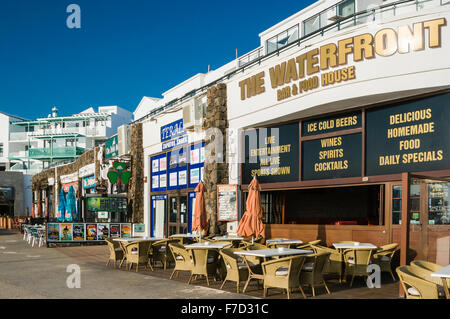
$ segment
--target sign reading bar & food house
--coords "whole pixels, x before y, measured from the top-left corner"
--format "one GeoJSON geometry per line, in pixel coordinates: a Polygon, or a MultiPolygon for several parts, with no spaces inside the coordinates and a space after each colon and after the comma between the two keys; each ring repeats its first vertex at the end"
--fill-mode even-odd
{"type": "Polygon", "coordinates": [[[242,179],[242,184],[249,184],[255,175],[260,183],[286,182],[293,181],[298,181],[299,177],[299,126],[297,122],[276,127],[255,129],[245,131],[245,162],[243,166],[242,179]]]}
{"type": "Polygon", "coordinates": [[[361,176],[362,138],[361,133],[353,134],[317,139],[303,142],[302,155],[302,180],[326,179],[354,177],[361,176]]]}
{"type": "Polygon", "coordinates": [[[380,108],[366,111],[366,175],[392,174],[406,172],[415,172],[450,169],[450,93],[380,108]]]}

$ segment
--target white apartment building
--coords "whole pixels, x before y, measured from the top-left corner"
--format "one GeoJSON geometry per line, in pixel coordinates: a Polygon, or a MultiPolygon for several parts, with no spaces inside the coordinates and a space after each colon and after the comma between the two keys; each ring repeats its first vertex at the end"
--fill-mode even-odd
{"type": "Polygon", "coordinates": [[[9,163],[9,170],[25,172],[32,175],[39,172],[43,169],[74,161],[80,155],[86,150],[103,143],[111,136],[117,133],[117,128],[122,125],[130,123],[132,119],[132,113],[117,106],[100,106],[96,112],[92,106],[80,113],[67,116],[58,116],[58,110],[55,106],[49,116],[30,121],[26,120],[11,122],[8,145],[8,152],[5,156],[9,163]]]}

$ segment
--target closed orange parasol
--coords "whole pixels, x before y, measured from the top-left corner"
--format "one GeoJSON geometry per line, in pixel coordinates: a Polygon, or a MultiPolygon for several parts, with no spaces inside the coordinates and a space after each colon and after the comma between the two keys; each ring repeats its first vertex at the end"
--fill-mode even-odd
{"type": "Polygon", "coordinates": [[[33,202],[32,207],[32,209],[31,218],[35,218],[35,205],[33,202]]]}
{"type": "Polygon", "coordinates": [[[36,217],[43,217],[41,216],[42,212],[41,202],[39,201],[37,201],[37,208],[36,217]]]}
{"type": "Polygon", "coordinates": [[[249,190],[248,197],[246,203],[246,211],[240,221],[238,226],[237,233],[241,236],[247,237],[252,236],[258,237],[260,236],[265,237],[265,230],[264,226],[262,222],[262,210],[260,198],[260,185],[255,177],[249,185],[249,190]]]}
{"type": "Polygon", "coordinates": [[[207,220],[205,205],[204,200],[204,185],[201,181],[195,189],[196,193],[193,222],[192,229],[193,231],[196,230],[200,232],[203,236],[207,231],[209,227],[209,223],[207,220]]]}

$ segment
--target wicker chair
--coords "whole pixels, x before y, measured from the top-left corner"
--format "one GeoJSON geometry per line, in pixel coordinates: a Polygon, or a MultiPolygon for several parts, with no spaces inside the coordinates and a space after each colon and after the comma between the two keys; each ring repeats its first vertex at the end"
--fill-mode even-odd
{"type": "Polygon", "coordinates": [[[345,269],[344,278],[346,279],[349,274],[353,275],[350,283],[350,287],[352,286],[353,282],[355,276],[363,276],[368,277],[367,267],[371,262],[373,253],[376,249],[346,249],[343,253],[345,264],[345,269]]]}
{"type": "Polygon", "coordinates": [[[130,268],[129,269],[130,271],[134,263],[136,265],[136,273],[139,269],[139,264],[144,263],[148,266],[149,262],[149,256],[148,252],[151,245],[151,241],[139,241],[137,242],[132,242],[125,245],[126,252],[127,258],[127,265],[129,264],[130,268]]]}
{"type": "Polygon", "coordinates": [[[122,249],[120,246],[119,242],[111,240],[113,239],[111,238],[106,238],[105,240],[108,246],[110,251],[110,255],[108,260],[106,264],[107,267],[111,261],[112,262],[114,268],[116,267],[116,263],[117,261],[121,261],[123,260],[123,256],[124,254],[122,249]]]}
{"type": "Polygon", "coordinates": [[[313,241],[309,241],[311,242],[301,244],[296,246],[295,248],[300,249],[313,249],[312,246],[315,245],[319,245],[321,242],[321,240],[315,240],[313,241]]]}
{"type": "Polygon", "coordinates": [[[290,293],[293,288],[299,288],[299,289],[305,299],[306,297],[300,283],[300,273],[305,260],[305,256],[296,256],[292,257],[286,257],[273,260],[262,263],[262,267],[264,278],[264,297],[268,296],[268,288],[279,288],[287,290],[287,298],[290,299],[290,293]]]}
{"type": "Polygon", "coordinates": [[[321,253],[305,256],[305,262],[302,268],[300,276],[300,282],[303,286],[305,284],[311,286],[313,296],[315,296],[315,286],[324,286],[328,294],[330,294],[330,292],[323,277],[323,270],[328,261],[330,254],[329,252],[321,252],[321,253]]]}
{"type": "Polygon", "coordinates": [[[167,265],[171,262],[175,262],[172,253],[171,253],[168,245],[171,243],[179,243],[179,239],[165,239],[156,242],[152,244],[150,255],[151,261],[154,268],[156,260],[162,264],[164,270],[168,269],[167,268],[167,265]]]}
{"type": "Polygon", "coordinates": [[[173,242],[168,244],[170,250],[173,258],[175,262],[175,266],[173,271],[170,277],[171,280],[176,273],[178,277],[180,271],[189,271],[191,274],[193,265],[192,257],[189,251],[185,249],[185,247],[179,243],[177,242],[173,242]]]}
{"type": "Polygon", "coordinates": [[[188,283],[189,285],[195,275],[194,281],[199,276],[205,276],[208,287],[209,285],[209,275],[217,276],[218,262],[218,258],[219,254],[216,250],[196,248],[190,249],[193,263],[191,275],[188,283]]]}
{"type": "Polygon", "coordinates": [[[390,244],[379,247],[381,248],[373,254],[373,263],[379,265],[382,272],[389,272],[391,275],[394,281],[396,280],[392,271],[391,261],[396,251],[397,251],[398,245],[397,243],[392,243],[394,244],[390,244]]]}
{"type": "Polygon", "coordinates": [[[339,278],[340,283],[342,281],[343,259],[342,255],[338,250],[318,245],[311,245],[311,249],[313,249],[314,250],[316,254],[321,253],[330,253],[329,257],[323,268],[323,273],[330,274],[336,274],[340,277],[339,278]]]}
{"type": "Polygon", "coordinates": [[[396,271],[404,291],[407,299],[439,299],[438,285],[422,278],[423,274],[422,270],[417,267],[410,266],[404,265],[396,268],[396,271]]]}
{"type": "MultiPolygon", "coordinates": [[[[422,260],[415,260],[410,263],[411,266],[418,269],[422,270],[421,274],[423,274],[422,278],[429,281],[436,283],[439,287],[440,292],[444,293],[443,292],[443,285],[442,278],[436,277],[431,276],[431,274],[443,268],[443,266],[430,262],[422,260]]],[[[448,288],[450,285],[450,279],[448,278],[446,279],[448,288]]]]}
{"type": "Polygon", "coordinates": [[[411,266],[416,267],[423,268],[432,272],[435,272],[443,268],[443,266],[430,262],[422,260],[416,260],[411,262],[411,266]]]}
{"type": "Polygon", "coordinates": [[[124,262],[126,262],[127,258],[126,249],[125,247],[127,243],[125,242],[120,241],[119,244],[119,245],[122,250],[122,254],[123,256],[121,261],[119,265],[119,269],[121,268],[124,262]]]}
{"type": "Polygon", "coordinates": [[[236,282],[237,293],[239,293],[239,286],[241,281],[246,281],[248,277],[248,269],[245,263],[242,262],[241,258],[234,254],[235,249],[227,248],[229,249],[223,249],[219,252],[226,268],[226,275],[220,288],[221,290],[227,281],[231,281],[236,282]]]}

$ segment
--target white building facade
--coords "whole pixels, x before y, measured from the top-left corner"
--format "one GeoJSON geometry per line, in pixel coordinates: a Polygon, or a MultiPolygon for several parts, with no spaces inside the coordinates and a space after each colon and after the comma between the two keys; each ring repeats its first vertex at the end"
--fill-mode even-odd
{"type": "MultiPolygon", "coordinates": [[[[162,133],[166,127],[175,132],[175,123],[183,118],[181,106],[191,97],[200,101],[206,88],[220,82],[227,85],[227,110],[229,131],[244,133],[229,147],[233,156],[228,158],[230,184],[237,184],[244,196],[253,177],[258,179],[262,187],[263,219],[268,237],[299,237],[303,240],[312,240],[320,237],[328,244],[337,240],[367,241],[379,245],[391,242],[400,242],[405,234],[401,229],[402,216],[411,222],[411,245],[423,258],[448,264],[448,245],[450,229],[449,183],[450,169],[449,129],[450,89],[450,51],[449,34],[450,2],[445,0],[413,1],[348,0],[344,1],[319,1],[260,34],[260,47],[211,73],[194,77],[165,93],[160,100],[144,98],[136,112],[144,123],[145,170],[147,179],[144,214],[148,235],[166,235],[176,232],[190,232],[189,223],[180,227],[180,211],[188,215],[193,210],[189,197],[193,189],[188,187],[179,194],[187,199],[172,201],[168,193],[170,155],[162,149],[166,139],[162,133]],[[411,199],[414,203],[405,216],[401,190],[404,173],[411,177],[411,199]],[[159,175],[153,173],[162,165],[163,169],[159,175]]],[[[194,135],[188,132],[188,145],[203,142],[205,132],[194,135]]],[[[174,173],[180,173],[178,163],[174,163],[174,173]]],[[[187,181],[192,176],[188,165],[186,175],[187,181]]],[[[175,144],[179,136],[176,132],[172,137],[175,144]]],[[[239,206],[240,214],[246,207],[239,206]]]]}

